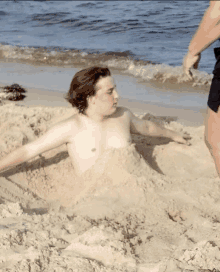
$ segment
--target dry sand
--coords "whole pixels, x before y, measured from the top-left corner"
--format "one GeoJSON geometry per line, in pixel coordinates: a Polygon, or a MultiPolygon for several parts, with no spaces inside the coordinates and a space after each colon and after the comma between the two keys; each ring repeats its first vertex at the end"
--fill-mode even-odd
{"type": "MultiPolygon", "coordinates": [[[[128,148],[110,149],[80,178],[76,178],[72,165],[65,146],[47,152],[0,175],[0,271],[8,272],[45,271],[49,272],[104,271],[172,272],[181,271],[199,271],[220,270],[220,208],[219,204],[220,184],[213,161],[203,140],[204,126],[194,127],[186,127],[175,121],[167,122],[163,119],[148,114],[140,117],[162,123],[168,128],[178,131],[187,131],[191,136],[191,146],[181,145],[162,138],[151,138],[132,134],[133,143],[128,148]]],[[[0,158],[18,147],[35,139],[44,133],[48,127],[73,114],[75,110],[65,107],[28,107],[13,103],[0,106],[0,158]]]]}

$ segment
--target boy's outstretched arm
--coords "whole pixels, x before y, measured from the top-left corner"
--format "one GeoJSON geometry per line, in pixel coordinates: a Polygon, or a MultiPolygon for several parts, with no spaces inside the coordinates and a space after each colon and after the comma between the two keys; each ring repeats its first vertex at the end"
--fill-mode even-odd
{"type": "Polygon", "coordinates": [[[165,128],[154,123],[150,121],[145,120],[145,126],[147,126],[149,128],[149,132],[148,136],[160,137],[164,137],[169,138],[178,143],[189,145],[190,145],[188,141],[186,141],[192,138],[187,134],[181,134],[175,131],[165,128]]]}
{"type": "Polygon", "coordinates": [[[24,162],[28,160],[29,159],[27,154],[25,150],[25,146],[23,146],[15,150],[9,154],[4,158],[0,160],[0,174],[5,171],[24,162]]]}
{"type": "Polygon", "coordinates": [[[55,148],[62,145],[66,143],[68,143],[69,136],[70,134],[71,128],[69,123],[61,123],[48,130],[45,134],[34,141],[23,146],[13,151],[0,160],[0,174],[5,171],[9,169],[27,161],[37,156],[38,155],[55,148]]]}
{"type": "Polygon", "coordinates": [[[169,138],[176,142],[188,145],[190,145],[188,141],[186,141],[192,138],[187,134],[182,134],[172,130],[168,129],[156,124],[155,123],[148,120],[143,120],[135,116],[131,111],[127,109],[129,111],[131,123],[131,133],[138,134],[155,137],[164,137],[169,138]]]}

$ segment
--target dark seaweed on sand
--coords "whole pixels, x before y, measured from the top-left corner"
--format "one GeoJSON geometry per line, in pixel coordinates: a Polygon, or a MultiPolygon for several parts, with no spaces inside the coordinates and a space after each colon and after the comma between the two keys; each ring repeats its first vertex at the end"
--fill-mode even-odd
{"type": "Polygon", "coordinates": [[[21,93],[26,93],[27,91],[19,85],[18,84],[14,84],[12,85],[3,87],[5,93],[9,93],[11,94],[8,98],[8,100],[14,101],[18,101],[23,100],[26,96],[21,93]]]}
{"type": "Polygon", "coordinates": [[[26,96],[19,93],[13,93],[12,96],[9,97],[8,100],[13,101],[18,101],[23,100],[26,96]]]}
{"type": "Polygon", "coordinates": [[[10,86],[6,86],[2,88],[6,90],[7,91],[3,91],[6,93],[13,92],[26,93],[27,91],[19,85],[18,84],[14,84],[10,86]]]}

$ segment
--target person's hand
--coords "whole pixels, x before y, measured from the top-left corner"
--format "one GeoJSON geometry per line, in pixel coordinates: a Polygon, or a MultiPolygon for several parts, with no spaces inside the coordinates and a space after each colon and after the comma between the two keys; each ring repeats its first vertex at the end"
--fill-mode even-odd
{"type": "Polygon", "coordinates": [[[178,133],[176,131],[172,138],[172,140],[178,143],[183,144],[190,146],[192,144],[188,141],[192,138],[191,137],[187,132],[182,133],[178,133]]]}
{"type": "Polygon", "coordinates": [[[188,77],[189,79],[193,79],[193,75],[190,69],[193,67],[194,69],[198,69],[198,65],[201,58],[201,53],[200,53],[196,55],[192,55],[188,50],[188,52],[185,56],[183,60],[183,68],[184,72],[188,77]]]}

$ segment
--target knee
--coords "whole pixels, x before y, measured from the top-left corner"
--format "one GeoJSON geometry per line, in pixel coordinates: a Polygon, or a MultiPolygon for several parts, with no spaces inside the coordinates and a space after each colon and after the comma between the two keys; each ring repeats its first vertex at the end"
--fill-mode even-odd
{"type": "Polygon", "coordinates": [[[217,113],[214,112],[208,108],[207,115],[205,123],[204,140],[206,145],[209,149],[216,150],[220,150],[220,110],[220,106],[219,109],[217,113]]]}
{"type": "Polygon", "coordinates": [[[205,134],[204,137],[204,141],[206,145],[209,150],[220,150],[220,141],[217,136],[218,135],[213,135],[205,134]]]}
{"type": "Polygon", "coordinates": [[[206,145],[208,148],[209,149],[214,149],[212,148],[216,149],[219,143],[218,144],[217,140],[214,140],[217,138],[216,135],[212,134],[214,133],[210,133],[206,131],[205,132],[204,137],[204,141],[206,145]]]}

